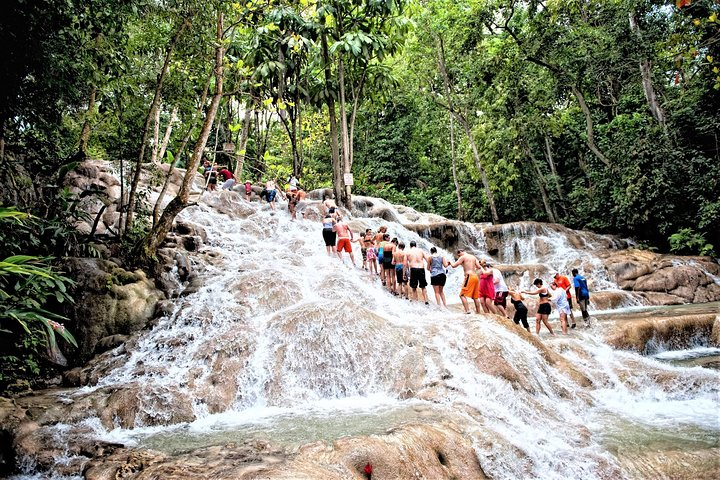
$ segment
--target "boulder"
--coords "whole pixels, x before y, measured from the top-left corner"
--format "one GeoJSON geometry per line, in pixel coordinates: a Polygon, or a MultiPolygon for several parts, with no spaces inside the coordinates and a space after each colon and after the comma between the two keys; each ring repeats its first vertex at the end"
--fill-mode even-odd
{"type": "Polygon", "coordinates": [[[144,272],[139,270],[132,272],[123,269],[112,262],[100,259],[71,257],[67,259],[65,266],[68,276],[76,280],[74,291],[75,304],[70,307],[69,317],[73,320],[70,328],[79,342],[79,348],[75,356],[74,361],[87,361],[95,352],[98,344],[102,338],[118,334],[129,335],[144,328],[154,315],[157,302],[165,297],[146,276],[144,272]]]}

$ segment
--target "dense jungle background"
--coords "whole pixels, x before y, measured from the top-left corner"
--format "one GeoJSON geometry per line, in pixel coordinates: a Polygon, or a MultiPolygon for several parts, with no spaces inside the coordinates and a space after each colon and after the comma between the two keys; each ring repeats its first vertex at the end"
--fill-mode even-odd
{"type": "Polygon", "coordinates": [[[0,387],[22,389],[49,364],[45,350],[58,363],[55,335],[76,342],[62,325],[64,306],[72,301],[72,281],[60,272],[64,256],[95,256],[102,247],[131,265],[148,266],[177,214],[191,202],[183,189],[165,209],[145,204],[139,166],[166,163],[195,172],[203,160],[230,167],[239,181],[286,180],[293,172],[306,190],[330,186],[341,204],[349,207],[351,194],[377,196],[424,211],[473,222],[541,221],[635,238],[645,248],[688,254],[715,255],[720,241],[720,18],[720,2],[715,0],[671,2],[634,0],[527,1],[281,0],[236,2],[183,0],[34,0],[8,0],[0,26],[3,66],[0,70],[0,259],[0,336],[4,336],[0,387]],[[80,205],[83,196],[104,197],[101,191],[76,194],[64,187],[64,176],[86,157],[113,161],[122,180],[117,229],[101,233],[74,228],[85,215],[80,205]],[[353,186],[345,185],[346,173],[353,173],[353,186]]]}

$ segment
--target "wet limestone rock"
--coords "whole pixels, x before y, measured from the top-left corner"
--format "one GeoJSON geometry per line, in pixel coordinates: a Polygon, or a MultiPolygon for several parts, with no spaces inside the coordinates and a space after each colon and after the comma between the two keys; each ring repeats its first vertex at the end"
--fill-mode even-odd
{"type": "Polygon", "coordinates": [[[717,314],[707,313],[681,314],[665,317],[652,316],[646,312],[640,312],[633,315],[624,315],[621,321],[610,322],[606,338],[607,343],[616,348],[631,350],[641,353],[653,353],[658,345],[664,345],[670,349],[680,349],[689,348],[695,338],[709,338],[711,342],[718,343],[712,336],[713,332],[720,328],[714,325],[719,323],[717,314]]]}
{"type": "Polygon", "coordinates": [[[86,361],[94,354],[97,346],[101,339],[118,334],[129,335],[144,328],[154,315],[157,302],[165,298],[163,293],[157,289],[152,281],[140,269],[132,272],[123,269],[110,261],[92,258],[73,258],[68,259],[65,266],[68,276],[77,280],[74,297],[76,301],[71,308],[70,316],[72,320],[71,328],[79,342],[79,349],[77,353],[77,360],[86,361]]]}

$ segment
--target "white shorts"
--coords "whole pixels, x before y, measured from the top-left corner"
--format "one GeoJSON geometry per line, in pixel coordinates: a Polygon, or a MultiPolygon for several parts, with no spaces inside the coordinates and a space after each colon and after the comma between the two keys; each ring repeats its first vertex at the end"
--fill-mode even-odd
{"type": "Polygon", "coordinates": [[[562,314],[563,313],[569,315],[571,314],[571,310],[569,306],[570,305],[565,304],[561,306],[557,306],[558,312],[558,313],[562,314]]]}

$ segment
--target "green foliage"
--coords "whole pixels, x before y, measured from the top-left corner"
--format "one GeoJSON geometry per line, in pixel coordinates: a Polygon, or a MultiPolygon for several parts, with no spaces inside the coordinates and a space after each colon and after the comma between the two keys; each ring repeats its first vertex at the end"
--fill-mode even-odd
{"type": "MultiPolygon", "coordinates": [[[[1,342],[0,355],[4,360],[0,369],[0,390],[16,379],[26,376],[30,377],[39,373],[42,360],[48,353],[52,355],[57,349],[56,336],[58,335],[71,345],[77,348],[77,343],[73,336],[61,322],[68,319],[48,310],[48,304],[57,305],[73,301],[67,290],[74,282],[56,272],[48,263],[52,259],[26,255],[13,255],[0,260],[0,334],[1,342]]],[[[0,223],[6,228],[8,223],[23,224],[30,216],[11,208],[0,208],[0,223]]]]}
{"type": "Polygon", "coordinates": [[[713,245],[706,242],[705,236],[691,228],[683,228],[669,237],[670,250],[675,253],[700,255],[705,256],[712,256],[715,254],[713,245]]]}

